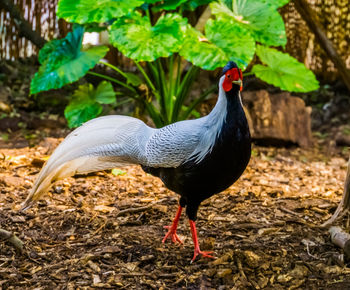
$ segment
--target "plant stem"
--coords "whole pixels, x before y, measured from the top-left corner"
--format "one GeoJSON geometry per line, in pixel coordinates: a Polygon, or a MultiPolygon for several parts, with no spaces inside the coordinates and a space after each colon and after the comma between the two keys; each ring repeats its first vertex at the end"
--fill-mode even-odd
{"type": "Polygon", "coordinates": [[[180,55],[178,55],[177,68],[177,73],[176,80],[175,84],[174,95],[177,95],[179,83],[180,83],[181,71],[181,59],[180,55]]]}
{"type": "Polygon", "coordinates": [[[172,118],[171,122],[177,121],[178,118],[182,107],[190,89],[192,86],[195,79],[198,74],[199,70],[199,68],[193,65],[192,65],[181,82],[180,87],[178,90],[178,92],[174,106],[172,118]]]}
{"type": "Polygon", "coordinates": [[[174,79],[174,61],[175,57],[173,53],[170,57],[169,66],[169,80],[168,78],[169,86],[168,92],[169,98],[169,120],[171,120],[172,119],[173,111],[175,100],[174,88],[176,85],[176,79],[174,79]]]}
{"type": "Polygon", "coordinates": [[[149,19],[149,21],[152,27],[152,22],[150,10],[150,9],[149,5],[148,8],[145,10],[146,14],[146,15],[149,19]]]}
{"type": "Polygon", "coordinates": [[[183,5],[180,5],[179,8],[179,12],[177,12],[181,15],[182,15],[184,8],[183,10],[183,5]]]}
{"type": "MultiPolygon", "coordinates": [[[[156,127],[160,127],[164,125],[164,120],[162,120],[162,114],[156,109],[152,103],[145,101],[143,101],[147,110],[149,114],[156,126],[156,127]]],[[[159,104],[160,103],[161,105],[161,97],[159,93],[150,79],[145,71],[142,67],[138,62],[135,62],[135,63],[139,70],[145,78],[146,82],[151,89],[156,98],[159,104]]],[[[157,80],[158,78],[159,73],[153,65],[152,63],[148,62],[147,63],[150,68],[151,73],[155,74],[154,75],[154,79],[157,80]]],[[[158,83],[158,87],[162,85],[158,83]]]]}
{"type": "Polygon", "coordinates": [[[117,102],[115,106],[119,106],[127,103],[133,100],[132,99],[131,97],[129,98],[128,98],[125,100],[118,102],[117,102]]]}
{"type": "Polygon", "coordinates": [[[98,62],[100,63],[111,68],[115,71],[122,75],[123,77],[127,79],[127,75],[121,70],[117,67],[109,63],[101,61],[98,62]]]}
{"type": "Polygon", "coordinates": [[[135,63],[137,67],[144,77],[147,83],[151,89],[152,91],[156,91],[155,87],[144,70],[141,65],[137,62],[135,62],[135,63]]]}
{"type": "Polygon", "coordinates": [[[203,102],[209,94],[213,92],[217,89],[217,85],[214,85],[211,87],[203,93],[202,93],[200,97],[192,102],[192,103],[182,115],[181,114],[180,120],[184,120],[188,118],[193,110],[195,109],[197,105],[203,102]]]}
{"type": "Polygon", "coordinates": [[[151,118],[155,124],[157,128],[163,127],[164,123],[161,118],[161,114],[157,110],[152,103],[145,101],[144,102],[145,106],[151,118]]]}
{"type": "Polygon", "coordinates": [[[174,65],[173,67],[174,61],[174,55],[173,53],[170,57],[169,62],[169,88],[168,90],[171,97],[174,95],[173,90],[173,73],[174,65]]]}
{"type": "Polygon", "coordinates": [[[167,125],[169,122],[170,121],[168,111],[169,113],[168,106],[169,103],[167,91],[166,80],[164,70],[160,59],[157,59],[156,62],[158,71],[159,79],[159,84],[160,99],[160,103],[161,113],[167,125]]]}
{"type": "Polygon", "coordinates": [[[158,78],[159,78],[157,69],[154,64],[150,62],[146,62],[148,69],[148,70],[152,77],[154,82],[155,82],[155,85],[159,91],[159,89],[160,84],[158,82],[158,78]]]}
{"type": "Polygon", "coordinates": [[[118,80],[117,80],[114,78],[98,73],[89,71],[88,74],[92,75],[108,80],[116,83],[124,87],[125,88],[126,88],[135,93],[136,93],[136,90],[132,87],[118,80]]]}
{"type": "Polygon", "coordinates": [[[150,62],[146,62],[150,76],[151,78],[152,76],[153,83],[154,81],[156,92],[155,90],[154,94],[158,103],[162,102],[161,101],[160,99],[161,99],[159,92],[161,84],[160,86],[159,81],[159,74],[157,70],[157,69],[154,64],[150,62]]]}

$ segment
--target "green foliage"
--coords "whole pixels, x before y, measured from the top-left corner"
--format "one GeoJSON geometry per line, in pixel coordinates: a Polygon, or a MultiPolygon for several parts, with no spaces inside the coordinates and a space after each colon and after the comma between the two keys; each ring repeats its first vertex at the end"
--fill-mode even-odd
{"type": "Polygon", "coordinates": [[[140,0],[92,0],[60,0],[58,4],[57,13],[58,17],[62,18],[69,22],[72,22],[82,24],[96,22],[103,23],[111,20],[125,15],[132,11],[135,8],[143,4],[144,1],[140,0]]]}
{"type": "Polygon", "coordinates": [[[214,0],[189,0],[184,3],[184,8],[185,10],[189,10],[193,11],[200,6],[208,4],[214,0]]]}
{"type": "Polygon", "coordinates": [[[206,36],[203,35],[193,27],[189,25],[186,27],[185,40],[179,54],[195,65],[208,70],[212,70],[225,65],[228,60],[233,60],[245,68],[252,59],[255,52],[255,42],[254,40],[246,29],[238,26],[233,26],[228,22],[210,19],[206,24],[205,29],[206,36]]]}
{"type": "Polygon", "coordinates": [[[261,1],[270,5],[270,6],[274,8],[278,8],[282,7],[291,1],[289,0],[263,0],[261,1]]]}
{"type": "Polygon", "coordinates": [[[41,64],[38,72],[34,76],[31,82],[30,93],[33,94],[43,91],[60,88],[65,85],[76,81],[85,75],[88,70],[95,66],[98,61],[106,54],[108,48],[104,46],[100,46],[92,47],[86,50],[82,50],[81,45],[84,28],[80,26],[78,26],[63,39],[50,41],[42,48],[39,54],[39,60],[41,64]]]}
{"type": "Polygon", "coordinates": [[[225,65],[227,60],[227,57],[224,51],[214,44],[209,42],[204,35],[190,25],[186,25],[185,39],[179,54],[189,61],[195,65],[207,70],[212,70],[218,67],[221,67],[225,65]]]}
{"type": "MultiPolygon", "coordinates": [[[[50,57],[51,54],[55,54],[56,50],[58,52],[58,56],[60,55],[59,51],[61,46],[65,45],[62,43],[66,40],[64,39],[60,39],[62,40],[56,39],[55,39],[46,43],[43,48],[39,51],[38,60],[40,64],[44,64],[46,60],[50,57]]],[[[68,34],[66,38],[67,38],[72,35],[70,34],[68,34]]],[[[69,40],[72,42],[73,42],[73,37],[69,40]]],[[[80,46],[79,44],[79,48],[80,50],[80,46]]],[[[82,28],[83,27],[79,28],[82,29],[82,28]]]]}
{"type": "Polygon", "coordinates": [[[137,12],[126,17],[119,18],[109,29],[111,43],[119,49],[124,55],[137,61],[152,61],[160,57],[167,57],[180,49],[183,39],[183,34],[181,27],[185,25],[187,21],[178,14],[168,14],[162,15],[154,26],[151,25],[150,20],[148,16],[143,16],[137,12]]]}
{"type": "Polygon", "coordinates": [[[9,140],[9,134],[7,133],[3,133],[1,134],[0,135],[0,139],[6,142],[9,140]]]}
{"type": "Polygon", "coordinates": [[[230,60],[235,61],[239,65],[244,68],[250,63],[254,55],[255,51],[255,42],[249,32],[243,27],[237,26],[232,26],[230,22],[219,20],[215,20],[210,19],[206,24],[205,29],[207,38],[214,43],[218,47],[222,49],[226,56],[225,61],[230,60]]]}
{"type": "Polygon", "coordinates": [[[287,41],[283,19],[276,9],[278,7],[268,4],[270,3],[259,0],[218,0],[220,1],[211,3],[212,12],[217,18],[235,25],[248,29],[256,41],[257,41],[263,44],[275,46],[285,45],[287,41]]]}
{"type": "Polygon", "coordinates": [[[262,46],[258,46],[256,52],[260,59],[265,65],[256,64],[252,69],[256,76],[269,83],[288,91],[299,92],[306,92],[316,90],[319,86],[318,82],[313,74],[310,70],[306,69],[304,65],[287,54],[278,51],[274,49],[262,46]]]}
{"type": "Polygon", "coordinates": [[[143,82],[141,78],[137,75],[132,73],[125,73],[125,77],[126,77],[127,84],[131,84],[133,86],[138,87],[143,82]]]}
{"type": "Polygon", "coordinates": [[[76,127],[89,120],[96,117],[101,113],[103,108],[101,104],[111,104],[116,101],[115,97],[116,93],[115,93],[111,84],[106,81],[102,81],[97,87],[96,89],[90,84],[81,85],[74,93],[69,103],[64,112],[70,128],[76,127]]]}
{"type": "Polygon", "coordinates": [[[161,4],[156,6],[153,10],[153,11],[157,12],[163,10],[174,10],[181,5],[186,2],[188,1],[186,0],[166,0],[168,1],[163,1],[165,2],[161,4]]]}
{"type": "MultiPolygon", "coordinates": [[[[167,1],[155,0],[79,0],[75,1],[59,0],[57,15],[68,21],[81,24],[75,26],[73,32],[68,34],[66,38],[48,42],[39,53],[39,61],[41,65],[31,84],[31,93],[57,88],[77,80],[87,73],[107,52],[107,48],[103,46],[84,49],[81,44],[84,31],[99,31],[107,29],[111,44],[134,61],[140,74],[125,72],[108,63],[101,62],[115,71],[121,78],[114,78],[94,72],[89,73],[118,84],[120,94],[127,96],[140,103],[145,108],[157,127],[198,115],[194,108],[216,89],[216,84],[190,103],[187,99],[200,69],[212,70],[224,66],[228,60],[233,60],[244,70],[257,54],[264,65],[255,65],[250,73],[255,73],[257,77],[280,88],[292,91],[305,91],[317,89],[318,84],[313,74],[302,65],[287,55],[267,46],[285,46],[286,36],[283,20],[277,10],[290,0],[171,0],[167,1]],[[199,31],[188,23],[186,15],[200,6],[209,4],[213,15],[205,24],[205,34],[199,31]],[[148,88],[146,96],[142,92],[146,84],[148,88]],[[184,65],[183,59],[188,60],[188,64],[184,65]]],[[[95,90],[92,86],[85,85],[75,92],[70,103],[66,109],[65,114],[70,126],[76,126],[100,114],[102,110],[101,104],[106,104],[115,99],[110,83],[108,90],[102,82],[95,90]]]]}

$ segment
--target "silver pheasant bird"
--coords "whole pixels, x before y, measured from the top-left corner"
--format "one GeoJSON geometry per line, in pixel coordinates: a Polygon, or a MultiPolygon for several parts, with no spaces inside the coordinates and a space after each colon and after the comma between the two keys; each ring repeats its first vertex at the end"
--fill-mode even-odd
{"type": "Polygon", "coordinates": [[[189,219],[195,250],[192,262],[198,255],[212,257],[209,252],[200,251],[195,224],[199,204],[205,199],[225,189],[235,182],[243,172],[249,162],[251,149],[249,129],[242,106],[240,95],[240,90],[242,86],[242,73],[234,62],[229,62],[225,67],[219,83],[219,94],[217,103],[209,115],[198,119],[178,122],[159,129],[151,128],[139,119],[125,116],[107,116],[94,119],[84,124],[69,134],[57,148],[42,169],[29,195],[23,204],[22,209],[30,207],[32,203],[40,198],[50,187],[53,182],[76,174],[81,174],[124,166],[130,164],[140,164],[145,171],[161,178],[165,185],[170,189],[181,195],[179,208],[173,223],[163,241],[170,237],[172,241],[182,243],[176,233],[178,223],[182,210],[185,206],[189,219]]]}

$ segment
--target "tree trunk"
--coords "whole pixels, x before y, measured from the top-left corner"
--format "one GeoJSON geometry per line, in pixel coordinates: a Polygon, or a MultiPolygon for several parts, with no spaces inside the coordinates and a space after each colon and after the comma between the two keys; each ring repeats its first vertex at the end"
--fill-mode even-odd
{"type": "Polygon", "coordinates": [[[316,38],[324,51],[326,52],[328,56],[334,64],[342,78],[349,91],[350,91],[350,71],[346,67],[345,63],[335,49],[331,41],[327,37],[322,28],[314,12],[305,0],[294,0],[294,3],[297,10],[307,24],[310,30],[314,33],[316,38]]]}
{"type": "Polygon", "coordinates": [[[32,30],[32,27],[30,23],[26,20],[24,18],[21,13],[20,9],[16,6],[12,0],[0,0],[0,10],[1,8],[7,11],[13,19],[18,29],[19,33],[20,36],[24,37],[29,40],[35,45],[40,48],[43,47],[46,42],[46,40],[39,34],[35,31],[32,30]]]}

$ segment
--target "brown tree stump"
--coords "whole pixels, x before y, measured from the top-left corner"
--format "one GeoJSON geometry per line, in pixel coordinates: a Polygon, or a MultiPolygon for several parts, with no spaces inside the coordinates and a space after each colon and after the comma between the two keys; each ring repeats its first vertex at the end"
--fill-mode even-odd
{"type": "Polygon", "coordinates": [[[253,139],[260,141],[265,145],[284,145],[292,143],[297,144],[302,147],[308,147],[312,145],[311,120],[311,108],[305,106],[304,102],[301,98],[292,96],[288,92],[284,92],[277,94],[270,94],[265,90],[251,91],[242,93],[243,103],[246,109],[247,117],[250,126],[253,139]]]}

